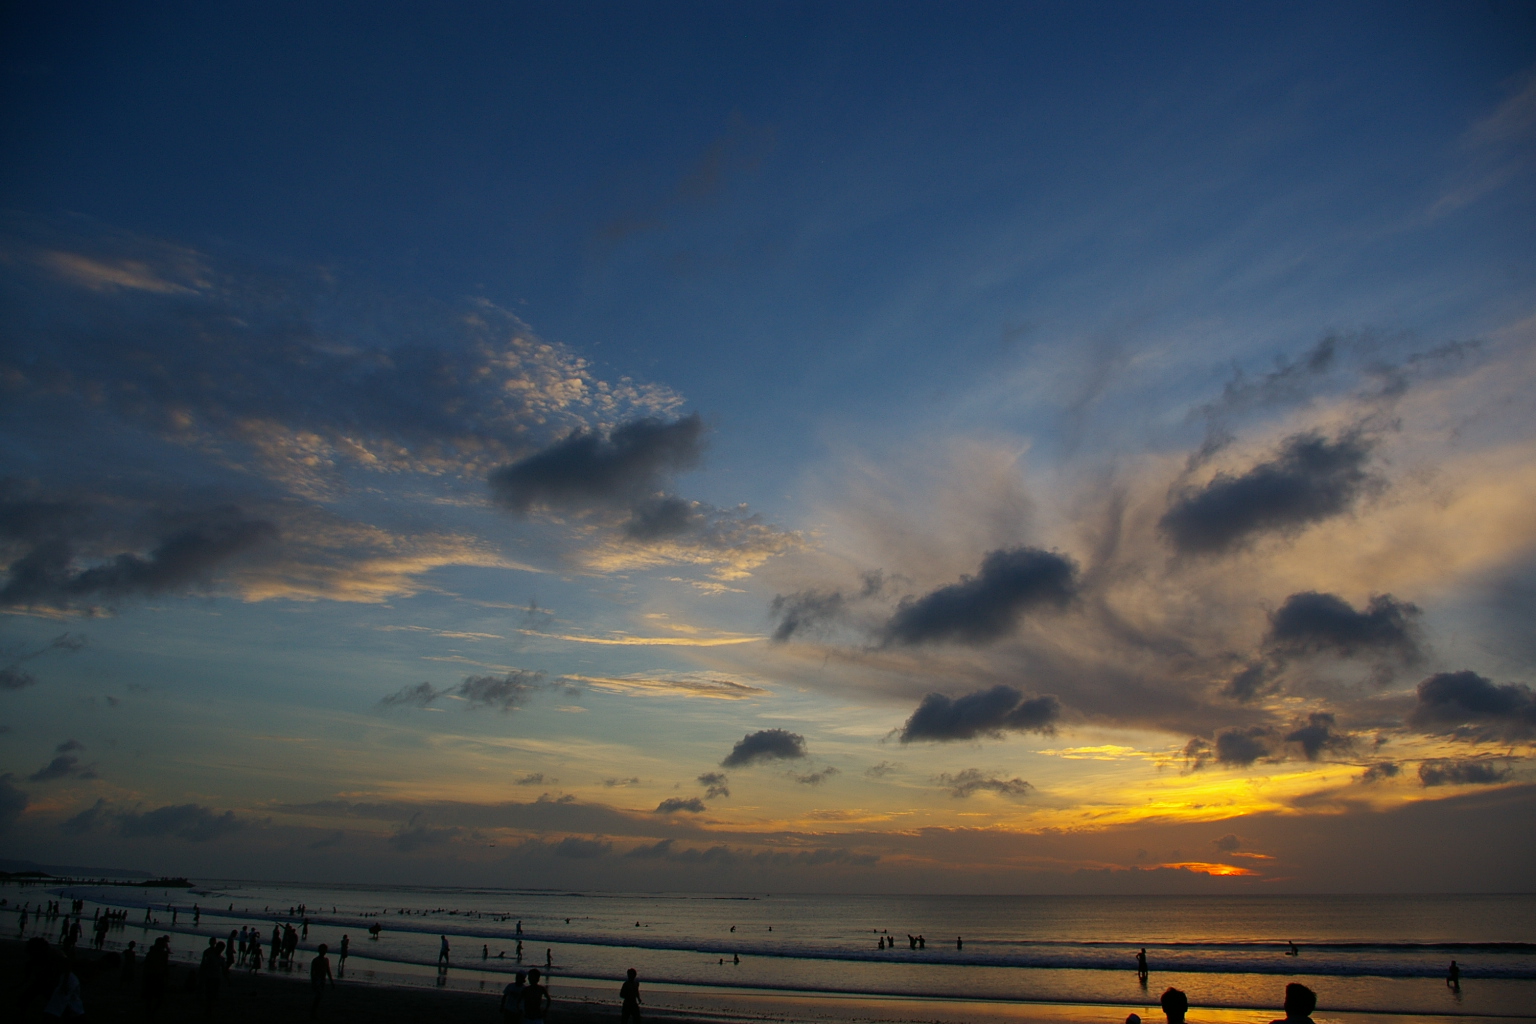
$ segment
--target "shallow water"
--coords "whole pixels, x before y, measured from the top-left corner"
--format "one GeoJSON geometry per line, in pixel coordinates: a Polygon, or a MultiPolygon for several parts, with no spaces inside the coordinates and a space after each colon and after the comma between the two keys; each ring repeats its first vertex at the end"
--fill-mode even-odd
{"type": "Polygon", "coordinates": [[[1323,1009],[1473,1015],[1530,1014],[1536,1006],[1536,896],[948,897],[843,897],[746,894],[736,897],[393,887],[327,886],[223,881],[189,891],[83,886],[52,889],[53,898],[85,898],[97,904],[129,908],[129,928],[112,933],[114,942],[168,932],[167,904],[205,909],[200,929],[180,915],[177,932],[220,935],[259,922],[266,932],[300,903],[308,904],[312,945],[350,934],[354,951],[380,970],[416,970],[435,963],[440,933],[448,935],[456,967],[499,972],[553,963],[556,978],[616,979],[630,966],[652,983],[939,998],[1144,1005],[1169,985],[1185,990],[1197,1006],[1273,1008],[1287,980],[1300,980],[1318,992],[1323,1009]],[[1151,975],[1145,990],[1135,977],[1135,952],[1146,947],[1151,975]],[[1452,959],[1462,967],[1462,991],[1453,993],[1442,981],[1452,959]],[[141,928],[146,903],[153,903],[160,928],[141,928]],[[378,941],[369,941],[365,928],[376,920],[386,929],[378,941]],[[523,926],[524,962],[516,963],[517,922],[523,926]],[[908,935],[925,937],[925,949],[911,950],[908,935]],[[898,941],[893,949],[876,948],[886,935],[898,941]]]}

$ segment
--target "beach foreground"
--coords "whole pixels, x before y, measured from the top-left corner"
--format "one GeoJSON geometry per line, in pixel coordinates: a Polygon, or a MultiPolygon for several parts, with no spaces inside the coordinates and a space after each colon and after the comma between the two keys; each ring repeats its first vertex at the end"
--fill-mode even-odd
{"type": "MultiPolygon", "coordinates": [[[[1152,1007],[855,997],[716,990],[689,986],[653,986],[645,989],[645,1017],[671,1024],[770,1021],[780,1024],[835,1022],[842,1024],[1029,1024],[1036,1022],[1120,1022],[1133,1010],[1151,1022],[1163,1019],[1152,1007]]],[[[326,1022],[453,1022],[497,1024],[501,1021],[495,984],[449,976],[442,979],[397,977],[381,981],[356,971],[325,993],[317,1019],[326,1022]]],[[[237,972],[221,992],[212,1020],[236,1024],[309,1019],[310,990],[301,974],[237,972]]],[[[186,988],[190,965],[174,964],[165,1002],[153,1018],[147,1017],[136,989],[120,988],[116,971],[85,981],[83,991],[88,1020],[142,1022],[151,1019],[168,1024],[209,1021],[199,994],[186,988]]],[[[550,1024],[617,1024],[617,980],[604,988],[595,982],[557,979],[550,1024]]],[[[8,1006],[21,990],[26,947],[20,941],[0,941],[0,975],[4,978],[8,1006]]],[[[1258,1024],[1279,1016],[1279,1012],[1198,1008],[1190,1013],[1190,1024],[1258,1024]]],[[[1410,1018],[1397,1014],[1315,1013],[1315,1024],[1400,1024],[1410,1018]]],[[[1415,1016],[1411,1019],[1449,1024],[1510,1024],[1533,1017],[1415,1016]]],[[[56,1020],[43,1014],[43,1000],[35,999],[17,1019],[28,1023],[56,1020]]],[[[86,952],[78,959],[93,962],[98,954],[86,952]]]]}

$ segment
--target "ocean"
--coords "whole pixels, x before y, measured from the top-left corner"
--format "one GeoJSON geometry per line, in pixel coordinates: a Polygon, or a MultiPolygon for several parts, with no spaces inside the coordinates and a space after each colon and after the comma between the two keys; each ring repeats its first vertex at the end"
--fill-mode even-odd
{"type": "MultiPolygon", "coordinates": [[[[269,941],[274,922],[293,920],[303,904],[311,926],[305,949],[351,937],[350,976],[410,984],[436,977],[440,935],[450,942],[454,987],[500,985],[512,971],[549,965],[556,983],[614,983],[632,966],[648,985],[942,999],[1147,1006],[1169,985],[1185,990],[1194,1006],[1277,1010],[1285,983],[1299,980],[1319,993],[1319,1010],[1477,1016],[1536,1015],[1536,895],[1293,896],[839,896],[751,893],[712,895],[294,884],[227,880],[199,884],[191,890],[86,885],[2,887],[10,907],[43,899],[85,899],[87,921],[97,906],[128,909],[127,926],[111,932],[109,948],[172,933],[177,951],[190,957],[211,936],[255,924],[269,941]],[[1150,977],[1144,988],[1136,976],[1136,952],[1146,949],[1150,977]],[[1443,981],[1452,959],[1462,969],[1459,993],[1443,981]],[[373,923],[383,926],[378,939],[368,938],[373,923]],[[144,925],[146,907],[156,923],[144,925]]],[[[58,933],[57,922],[36,933],[58,933]]]]}

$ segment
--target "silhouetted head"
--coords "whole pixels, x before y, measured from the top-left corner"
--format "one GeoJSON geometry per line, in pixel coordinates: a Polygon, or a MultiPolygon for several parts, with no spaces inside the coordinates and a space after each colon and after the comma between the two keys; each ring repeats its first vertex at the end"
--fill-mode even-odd
{"type": "Polygon", "coordinates": [[[527,978],[527,973],[522,971],[516,972],[516,982],[520,984],[525,983],[527,978]]]}
{"type": "Polygon", "coordinates": [[[532,984],[536,984],[540,978],[540,974],[539,970],[535,968],[530,970],[528,973],[528,982],[532,984]]]}
{"type": "Polygon", "coordinates": [[[1288,1017],[1305,1017],[1311,1014],[1316,1007],[1317,999],[1316,994],[1307,986],[1297,983],[1291,983],[1286,986],[1283,1007],[1288,1017]]]}
{"type": "Polygon", "coordinates": [[[1187,996],[1183,991],[1170,987],[1161,995],[1160,1004],[1170,1024],[1179,1024],[1183,1022],[1189,1006],[1187,996]]]}
{"type": "Polygon", "coordinates": [[[328,952],[328,944],[321,943],[317,948],[318,955],[325,956],[328,952]]]}
{"type": "Polygon", "coordinates": [[[637,974],[636,969],[632,968],[627,970],[627,977],[632,980],[636,978],[637,974]]]}
{"type": "Polygon", "coordinates": [[[1142,1020],[1139,1015],[1133,1012],[1133,1013],[1128,1014],[1125,1024],[1142,1024],[1142,1020]]]}

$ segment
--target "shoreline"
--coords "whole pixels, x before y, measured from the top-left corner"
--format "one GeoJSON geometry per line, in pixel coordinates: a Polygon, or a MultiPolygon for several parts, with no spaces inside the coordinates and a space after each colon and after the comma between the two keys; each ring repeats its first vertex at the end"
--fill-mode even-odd
{"type": "MultiPolygon", "coordinates": [[[[642,981],[646,1016],[676,1024],[737,1024],[764,1020],[779,1024],[1076,1024],[1122,1021],[1133,1011],[1149,1021],[1161,1020],[1153,992],[1144,1004],[1120,1002],[1054,1002],[984,998],[964,999],[719,987],[642,981]]],[[[319,1021],[368,1021],[383,1024],[410,1021],[501,1021],[497,1006],[503,974],[466,967],[399,972],[363,966],[368,957],[350,957],[350,970],[323,996],[319,1021]]],[[[297,971],[257,972],[236,969],[221,992],[215,1018],[235,1024],[270,1022],[274,1015],[307,1015],[310,992],[302,965],[297,971]]],[[[617,980],[555,976],[550,1021],[562,1024],[612,1024],[618,1020],[617,980]]],[[[136,991],[121,990],[115,970],[83,982],[87,1013],[95,1020],[139,1022],[146,1019],[136,991]]],[[[1323,1010],[1313,1016],[1321,1024],[1400,1024],[1409,1019],[1446,1024],[1507,1024],[1536,1020],[1536,1016],[1439,1015],[1323,1010]]],[[[165,1005],[154,1019],[176,1023],[206,1020],[200,997],[184,987],[195,968],[186,960],[173,960],[165,1005]]],[[[1190,1024],[1266,1024],[1280,1014],[1277,1009],[1195,1006],[1190,1011],[1190,1024]]],[[[24,957],[24,941],[0,938],[0,974],[19,992],[24,957]]],[[[41,1000],[35,999],[20,1019],[43,1022],[41,1000]]],[[[76,960],[87,964],[106,954],[81,949],[76,960]]]]}

